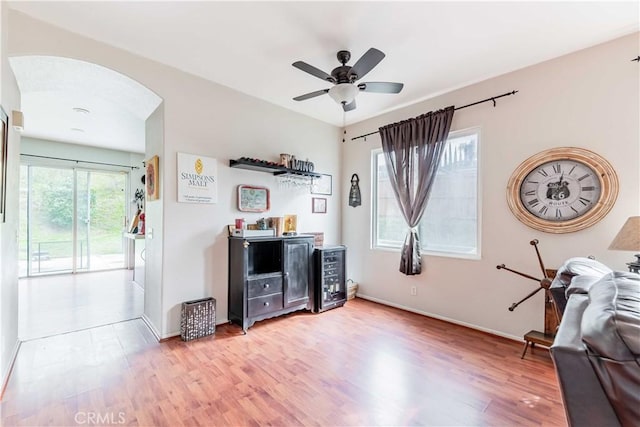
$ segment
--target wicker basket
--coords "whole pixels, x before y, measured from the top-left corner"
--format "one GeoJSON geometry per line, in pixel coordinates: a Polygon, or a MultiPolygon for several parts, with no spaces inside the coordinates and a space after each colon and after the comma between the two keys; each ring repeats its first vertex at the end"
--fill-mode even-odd
{"type": "Polygon", "coordinates": [[[353,282],[350,278],[347,282],[348,283],[348,287],[347,300],[355,299],[358,288],[358,284],[353,282]]]}
{"type": "Polygon", "coordinates": [[[183,341],[189,341],[210,335],[215,334],[215,304],[216,302],[214,298],[204,298],[204,299],[182,302],[181,319],[181,337],[183,341]]]}

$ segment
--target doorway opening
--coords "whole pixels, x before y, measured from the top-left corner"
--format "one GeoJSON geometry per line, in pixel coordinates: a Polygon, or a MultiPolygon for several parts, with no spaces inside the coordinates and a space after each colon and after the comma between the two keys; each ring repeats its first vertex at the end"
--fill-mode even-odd
{"type": "MultiPolygon", "coordinates": [[[[140,208],[133,195],[142,192],[140,181],[146,151],[162,152],[163,100],[145,86],[117,71],[91,62],[56,56],[25,55],[8,58],[20,90],[22,111],[29,120],[22,134],[20,146],[22,163],[21,168],[19,254],[18,338],[26,340],[109,324],[141,317],[146,319],[145,310],[161,313],[160,282],[157,277],[144,283],[146,253],[155,265],[161,262],[161,236],[144,252],[145,235],[130,236],[130,220],[140,208]]],[[[155,325],[160,324],[159,317],[147,321],[155,325]]]]}

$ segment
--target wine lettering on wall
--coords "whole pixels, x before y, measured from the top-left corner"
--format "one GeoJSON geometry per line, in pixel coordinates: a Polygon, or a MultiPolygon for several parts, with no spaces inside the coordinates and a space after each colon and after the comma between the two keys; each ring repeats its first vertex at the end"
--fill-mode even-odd
{"type": "Polygon", "coordinates": [[[285,167],[295,170],[303,172],[314,172],[314,163],[310,161],[306,160],[298,160],[294,155],[288,154],[280,154],[280,164],[285,167]]]}

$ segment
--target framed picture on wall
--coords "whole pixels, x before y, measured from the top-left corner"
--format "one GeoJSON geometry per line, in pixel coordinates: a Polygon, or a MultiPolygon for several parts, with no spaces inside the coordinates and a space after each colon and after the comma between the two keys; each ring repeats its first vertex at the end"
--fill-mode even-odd
{"type": "Polygon", "coordinates": [[[325,198],[318,198],[314,197],[313,199],[312,197],[312,213],[326,213],[327,211],[327,199],[325,198]]]}
{"type": "Polygon", "coordinates": [[[313,194],[328,195],[332,195],[332,176],[328,174],[321,174],[321,178],[313,178],[311,190],[312,195],[313,194]]]}
{"type": "Polygon", "coordinates": [[[9,125],[8,116],[2,107],[0,105],[0,174],[0,222],[5,222],[6,216],[6,205],[7,173],[8,149],[8,131],[9,125]]]}
{"type": "Polygon", "coordinates": [[[159,159],[157,155],[146,161],[146,173],[145,184],[146,188],[147,200],[151,201],[159,199],[159,159]]]}
{"type": "Polygon", "coordinates": [[[260,187],[244,185],[240,185],[238,188],[238,210],[244,212],[264,212],[270,209],[269,189],[264,187],[260,187]]]}

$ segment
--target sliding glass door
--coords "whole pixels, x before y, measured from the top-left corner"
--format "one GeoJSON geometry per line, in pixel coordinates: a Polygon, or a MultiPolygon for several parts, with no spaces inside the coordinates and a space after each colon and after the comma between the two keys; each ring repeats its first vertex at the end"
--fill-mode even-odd
{"type": "Polygon", "coordinates": [[[20,276],[27,276],[54,273],[105,270],[125,267],[125,245],[123,234],[125,221],[127,173],[97,170],[73,169],[26,165],[21,168],[21,197],[20,276]]]}

